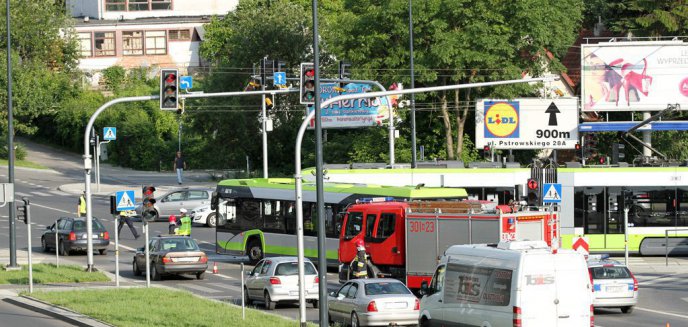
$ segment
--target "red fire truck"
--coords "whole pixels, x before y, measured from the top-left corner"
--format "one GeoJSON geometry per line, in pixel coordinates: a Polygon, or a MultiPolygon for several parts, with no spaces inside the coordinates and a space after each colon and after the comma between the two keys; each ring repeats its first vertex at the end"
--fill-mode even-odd
{"type": "Polygon", "coordinates": [[[369,276],[397,278],[405,282],[410,289],[419,289],[423,280],[429,281],[439,259],[450,245],[461,244],[497,243],[501,240],[543,240],[551,245],[551,240],[557,238],[556,213],[551,215],[546,211],[518,211],[506,206],[496,206],[477,201],[466,200],[464,201],[450,201],[374,202],[351,205],[346,212],[340,234],[338,254],[339,260],[339,278],[341,282],[349,279],[349,264],[356,256],[356,242],[363,239],[369,259],[369,276]]]}

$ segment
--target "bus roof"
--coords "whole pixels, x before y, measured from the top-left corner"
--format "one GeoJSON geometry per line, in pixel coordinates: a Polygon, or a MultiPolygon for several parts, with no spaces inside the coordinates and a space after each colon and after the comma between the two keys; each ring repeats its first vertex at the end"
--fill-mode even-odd
{"type": "MultiPolygon", "coordinates": [[[[385,196],[403,199],[453,199],[466,198],[468,194],[464,188],[438,188],[406,186],[402,187],[365,184],[324,183],[324,192],[328,193],[349,194],[347,195],[355,194],[373,196],[385,196]]],[[[253,197],[257,197],[254,191],[261,189],[270,190],[277,190],[294,191],[295,185],[294,179],[286,178],[271,178],[267,179],[259,178],[254,179],[239,179],[223,180],[218,183],[218,193],[225,197],[234,197],[223,190],[231,188],[249,188],[253,194],[253,197]]],[[[316,192],[315,183],[311,182],[304,182],[302,187],[304,192],[316,192]]]]}

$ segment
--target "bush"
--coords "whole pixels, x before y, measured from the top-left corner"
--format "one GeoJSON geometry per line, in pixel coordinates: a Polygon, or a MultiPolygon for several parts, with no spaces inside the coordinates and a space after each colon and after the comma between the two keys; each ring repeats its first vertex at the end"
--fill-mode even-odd
{"type": "MultiPolygon", "coordinates": [[[[15,160],[23,160],[26,158],[27,152],[25,148],[22,144],[14,142],[15,150],[15,160]]],[[[7,140],[7,136],[3,135],[1,140],[0,141],[0,158],[2,159],[6,159],[6,161],[9,157],[8,155],[7,140]]]]}
{"type": "Polygon", "coordinates": [[[107,89],[113,91],[117,91],[124,83],[126,75],[126,71],[123,67],[119,66],[112,66],[107,68],[102,71],[104,82],[107,89]]]}

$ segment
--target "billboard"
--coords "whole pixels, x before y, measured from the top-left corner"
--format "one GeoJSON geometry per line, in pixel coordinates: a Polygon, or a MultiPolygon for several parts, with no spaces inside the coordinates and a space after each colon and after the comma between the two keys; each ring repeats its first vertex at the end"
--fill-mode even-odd
{"type": "Polygon", "coordinates": [[[678,41],[655,41],[653,42],[618,42],[594,44],[582,44],[581,49],[581,91],[583,111],[636,111],[663,110],[670,104],[688,105],[688,44],[678,41]]]}
{"type": "MultiPolygon", "coordinates": [[[[321,120],[322,128],[351,128],[377,126],[383,125],[388,121],[390,109],[388,105],[388,100],[385,96],[384,97],[370,98],[337,101],[322,109],[321,116],[321,120]]],[[[343,87],[344,91],[341,90],[338,83],[320,83],[320,91],[321,103],[328,99],[342,94],[361,93],[371,91],[371,86],[366,84],[350,83],[343,87]]],[[[308,112],[312,111],[314,107],[308,106],[308,112]]],[[[314,127],[314,121],[311,121],[310,128],[314,127]]],[[[393,111],[392,115],[397,115],[393,111]]]]}
{"type": "Polygon", "coordinates": [[[554,99],[532,98],[521,98],[512,100],[500,100],[486,99],[478,100],[476,104],[476,131],[475,146],[480,149],[487,145],[495,149],[574,149],[578,139],[578,121],[577,98],[562,98],[554,99]]]}

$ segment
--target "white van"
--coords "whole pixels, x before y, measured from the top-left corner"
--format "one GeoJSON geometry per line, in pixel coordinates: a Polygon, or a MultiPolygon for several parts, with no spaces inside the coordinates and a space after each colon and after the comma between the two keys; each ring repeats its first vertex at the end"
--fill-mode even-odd
{"type": "Polygon", "coordinates": [[[489,327],[594,326],[591,285],[586,262],[582,255],[571,250],[559,250],[555,254],[543,241],[514,241],[500,243],[496,246],[484,245],[455,245],[447,249],[439,264],[429,285],[424,281],[421,287],[420,326],[470,326],[489,327]]]}

